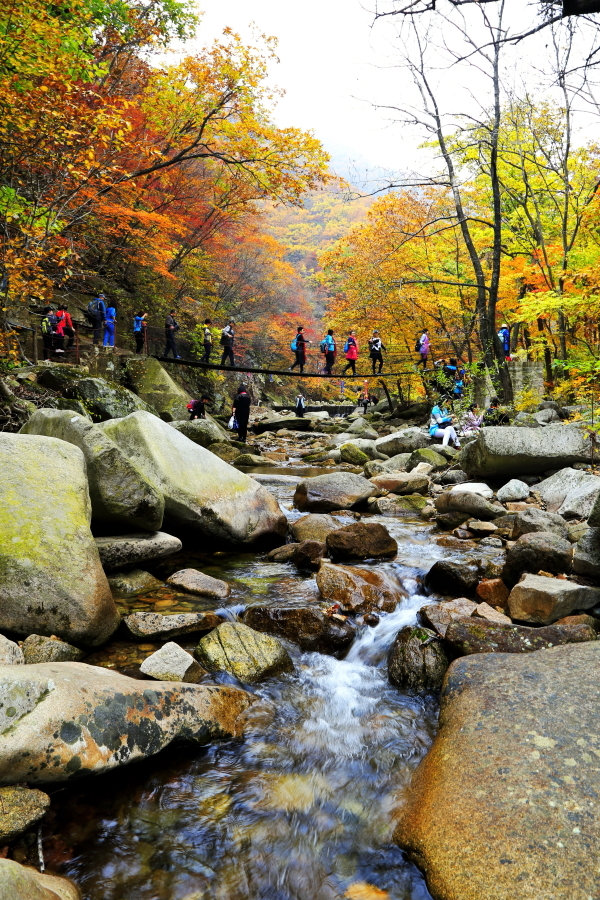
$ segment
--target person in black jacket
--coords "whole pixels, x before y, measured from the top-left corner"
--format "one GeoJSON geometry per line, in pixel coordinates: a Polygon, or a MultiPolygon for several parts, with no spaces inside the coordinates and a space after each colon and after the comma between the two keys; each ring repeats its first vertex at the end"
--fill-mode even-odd
{"type": "Polygon", "coordinates": [[[180,358],[175,343],[175,334],[179,329],[179,325],[175,318],[175,310],[173,310],[166,316],[165,323],[165,327],[166,345],[164,355],[165,359],[168,355],[171,351],[173,356],[176,360],[180,358]]]}
{"type": "Polygon", "coordinates": [[[251,403],[251,399],[247,391],[246,385],[242,384],[238,389],[237,394],[233,402],[232,409],[232,413],[236,418],[238,425],[238,440],[242,442],[246,442],[249,417],[251,403]]]}
{"type": "Polygon", "coordinates": [[[222,329],[220,342],[223,349],[220,366],[224,366],[227,359],[229,359],[231,367],[235,365],[233,348],[235,339],[234,328],[235,323],[233,319],[231,319],[228,324],[222,329]]]}

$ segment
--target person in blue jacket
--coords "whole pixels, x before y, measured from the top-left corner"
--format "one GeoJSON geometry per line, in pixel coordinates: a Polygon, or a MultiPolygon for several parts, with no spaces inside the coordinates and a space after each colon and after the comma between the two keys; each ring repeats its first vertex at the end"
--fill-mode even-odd
{"type": "Polygon", "coordinates": [[[114,348],[115,339],[116,309],[113,305],[106,307],[106,311],[104,323],[104,333],[103,346],[114,348]]]}
{"type": "Polygon", "coordinates": [[[498,333],[498,337],[502,345],[504,353],[505,359],[510,359],[510,331],[509,327],[507,323],[503,323],[498,333]]]}
{"type": "Polygon", "coordinates": [[[442,438],[442,444],[446,447],[451,440],[454,447],[460,449],[460,442],[453,424],[453,416],[444,408],[437,404],[432,407],[429,431],[431,437],[438,438],[442,438]]]}
{"type": "Polygon", "coordinates": [[[324,370],[325,374],[331,375],[333,371],[331,371],[335,361],[336,349],[335,341],[333,336],[334,332],[333,329],[329,329],[325,337],[323,342],[325,346],[325,365],[324,370]]]}

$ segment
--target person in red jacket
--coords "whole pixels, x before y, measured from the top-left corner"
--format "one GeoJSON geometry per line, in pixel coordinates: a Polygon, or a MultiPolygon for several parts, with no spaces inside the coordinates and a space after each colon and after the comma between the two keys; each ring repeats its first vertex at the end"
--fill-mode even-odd
{"type": "Polygon", "coordinates": [[[64,336],[66,335],[68,340],[66,350],[68,351],[73,349],[75,338],[75,332],[71,316],[68,310],[68,303],[63,303],[56,313],[58,319],[57,332],[62,337],[64,343],[64,336]]]}
{"type": "Polygon", "coordinates": [[[343,374],[349,369],[351,369],[353,375],[356,375],[356,361],[358,357],[358,345],[354,330],[351,330],[348,335],[344,349],[345,355],[348,362],[342,373],[343,374]]]}

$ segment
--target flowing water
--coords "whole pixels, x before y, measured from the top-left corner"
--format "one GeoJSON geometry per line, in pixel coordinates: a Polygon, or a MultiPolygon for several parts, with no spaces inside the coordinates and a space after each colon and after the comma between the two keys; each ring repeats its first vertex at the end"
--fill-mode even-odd
{"type": "MultiPolygon", "coordinates": [[[[419,593],[417,577],[435,558],[451,555],[432,540],[431,527],[420,521],[382,519],[401,545],[397,562],[380,564],[402,581],[410,596],[374,628],[363,627],[345,659],[303,652],[288,644],[295,663],[295,672],[254,687],[256,698],[245,740],[203,748],[173,747],[153,759],[54,793],[55,823],[45,845],[49,863],[80,883],[85,900],[385,900],[425,900],[430,897],[422,877],[392,841],[394,818],[400,810],[412,772],[430,745],[437,723],[436,697],[404,693],[389,685],[386,668],[387,650],[399,628],[415,621],[416,611],[429,600],[419,593]]],[[[293,566],[246,554],[236,557],[218,556],[205,571],[228,578],[234,586],[227,614],[233,618],[242,607],[258,602],[314,600],[318,595],[314,579],[301,577],[293,566]]],[[[284,508],[289,506],[293,488],[286,484],[273,488],[284,508]]]]}

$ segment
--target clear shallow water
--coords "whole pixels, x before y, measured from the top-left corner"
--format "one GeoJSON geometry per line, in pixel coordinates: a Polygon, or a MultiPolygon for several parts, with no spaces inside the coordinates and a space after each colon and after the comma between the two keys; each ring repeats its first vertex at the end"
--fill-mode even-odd
{"type": "MultiPolygon", "coordinates": [[[[428,601],[419,592],[418,576],[436,558],[462,554],[436,545],[429,526],[419,520],[382,519],[401,545],[398,562],[377,564],[396,575],[410,594],[392,614],[383,617],[376,628],[363,627],[344,661],[287,645],[295,661],[295,672],[254,687],[256,699],[245,740],[203,748],[178,747],[116,773],[53,792],[54,827],[44,841],[48,864],[80,883],[85,900],[431,900],[422,877],[392,842],[392,833],[412,772],[431,744],[437,721],[437,698],[400,692],[387,681],[386,660],[388,648],[399,628],[414,621],[418,609],[428,601]]],[[[275,563],[250,554],[219,557],[203,570],[230,580],[235,585],[228,608],[231,615],[250,603],[295,600],[313,602],[319,597],[314,579],[301,577],[291,564],[275,563]]],[[[289,503],[293,488],[276,487],[281,504],[289,503]]],[[[291,519],[299,514],[286,510],[291,519]]]]}

